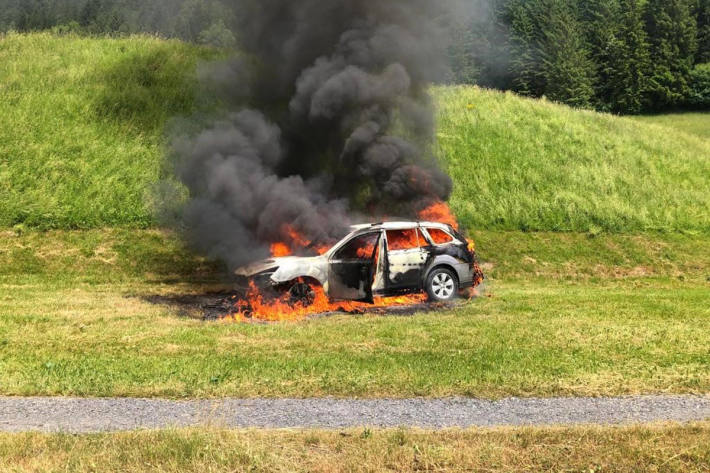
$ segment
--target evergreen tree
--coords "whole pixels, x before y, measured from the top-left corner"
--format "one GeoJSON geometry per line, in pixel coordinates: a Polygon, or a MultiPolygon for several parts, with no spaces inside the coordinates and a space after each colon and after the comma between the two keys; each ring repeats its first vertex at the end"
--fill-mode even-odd
{"type": "Polygon", "coordinates": [[[583,31],[574,11],[566,0],[547,0],[542,4],[546,7],[541,11],[543,21],[540,36],[540,56],[542,60],[542,72],[545,82],[545,95],[554,100],[578,107],[586,107],[590,105],[594,96],[594,64],[589,58],[589,53],[585,44],[583,31]]]}
{"type": "Polygon", "coordinates": [[[102,4],[101,0],[88,0],[83,7],[80,13],[79,18],[79,24],[83,27],[87,28],[93,24],[95,24],[102,7],[102,4]]]}
{"type": "Polygon", "coordinates": [[[696,8],[696,13],[698,33],[698,39],[697,44],[698,48],[696,58],[696,63],[710,63],[710,0],[698,0],[698,4],[696,8]]]}
{"type": "Polygon", "coordinates": [[[477,83],[483,86],[492,88],[507,89],[511,87],[509,38],[508,33],[508,27],[505,23],[504,17],[507,0],[471,0],[473,7],[468,25],[469,32],[462,36],[467,43],[466,49],[470,56],[468,62],[474,69],[474,75],[477,83]]]}
{"type": "Polygon", "coordinates": [[[598,109],[607,110],[611,109],[610,100],[610,93],[611,82],[610,77],[614,72],[611,64],[613,60],[614,46],[618,42],[619,26],[621,11],[619,0],[582,0],[580,6],[580,15],[589,50],[589,57],[594,65],[595,75],[595,104],[598,109]]]}
{"type": "Polygon", "coordinates": [[[648,87],[651,66],[648,39],[644,28],[643,9],[639,0],[621,0],[620,20],[616,34],[610,43],[608,62],[606,66],[606,76],[605,99],[611,111],[619,113],[640,113],[643,109],[643,96],[648,87]]]}
{"type": "Polygon", "coordinates": [[[513,89],[522,94],[533,96],[541,96],[544,92],[544,78],[542,73],[540,52],[538,43],[539,31],[535,21],[535,11],[538,5],[536,0],[529,1],[523,0],[512,0],[507,9],[506,20],[510,26],[511,70],[513,77],[513,89]]]}
{"type": "Polygon", "coordinates": [[[474,32],[475,30],[471,22],[467,22],[453,26],[451,37],[451,43],[448,49],[450,59],[451,71],[451,81],[460,84],[477,84],[480,75],[476,65],[474,49],[474,32]]]}
{"type": "Polygon", "coordinates": [[[697,46],[697,26],[695,18],[691,14],[691,7],[688,0],[647,0],[645,11],[645,22],[650,44],[651,60],[653,68],[645,100],[648,108],[656,110],[673,107],[683,102],[690,92],[689,83],[690,73],[694,63],[697,46]]]}
{"type": "Polygon", "coordinates": [[[17,28],[17,24],[19,17],[19,13],[20,9],[19,0],[0,0],[0,33],[8,31],[8,30],[17,28]]]}

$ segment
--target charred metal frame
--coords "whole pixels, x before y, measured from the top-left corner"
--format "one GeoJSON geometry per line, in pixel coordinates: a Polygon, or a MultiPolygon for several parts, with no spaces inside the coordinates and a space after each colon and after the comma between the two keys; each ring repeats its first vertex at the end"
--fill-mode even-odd
{"type": "Polygon", "coordinates": [[[372,301],[374,296],[385,296],[423,291],[428,274],[436,268],[445,267],[457,277],[460,288],[471,287],[477,280],[477,269],[474,252],[469,251],[466,239],[448,225],[429,222],[391,222],[352,227],[353,231],[323,255],[315,257],[296,257],[274,258],[247,266],[236,271],[242,285],[252,282],[261,288],[273,288],[284,287],[293,281],[304,280],[321,286],[331,300],[357,300],[372,301]],[[372,259],[340,260],[335,259],[338,252],[355,239],[368,234],[378,234],[379,238],[372,259]],[[418,245],[416,249],[397,250],[389,251],[388,246],[387,231],[416,230],[418,245]],[[440,244],[435,243],[426,228],[433,228],[444,232],[452,238],[451,242],[440,244]],[[420,242],[420,235],[426,239],[420,242]]]}

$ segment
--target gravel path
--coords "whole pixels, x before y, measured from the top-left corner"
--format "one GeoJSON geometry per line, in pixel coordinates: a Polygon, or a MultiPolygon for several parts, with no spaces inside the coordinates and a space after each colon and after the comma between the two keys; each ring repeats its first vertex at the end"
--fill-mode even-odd
{"type": "Polygon", "coordinates": [[[365,426],[380,427],[410,426],[435,429],[451,427],[594,424],[619,424],[664,421],[710,420],[710,396],[641,396],[643,397],[595,398],[510,399],[493,401],[457,398],[430,400],[425,399],[393,400],[284,399],[176,401],[140,399],[15,398],[0,398],[0,431],[11,432],[29,431],[68,432],[80,433],[195,426],[209,426],[235,428],[257,427],[266,428],[319,428],[334,429],[365,426]]]}

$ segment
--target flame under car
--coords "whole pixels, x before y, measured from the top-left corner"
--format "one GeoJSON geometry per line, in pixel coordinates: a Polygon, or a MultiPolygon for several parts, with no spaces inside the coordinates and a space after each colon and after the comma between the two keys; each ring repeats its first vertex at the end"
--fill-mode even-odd
{"type": "Polygon", "coordinates": [[[292,303],[311,304],[315,296],[315,288],[321,287],[331,301],[358,301],[371,302],[377,297],[422,292],[426,292],[432,301],[445,302],[455,299],[461,289],[478,285],[484,278],[477,265],[475,252],[464,237],[449,225],[429,222],[391,222],[354,226],[351,233],[322,255],[315,257],[286,257],[269,259],[238,269],[236,273],[242,285],[289,294],[292,303]]]}

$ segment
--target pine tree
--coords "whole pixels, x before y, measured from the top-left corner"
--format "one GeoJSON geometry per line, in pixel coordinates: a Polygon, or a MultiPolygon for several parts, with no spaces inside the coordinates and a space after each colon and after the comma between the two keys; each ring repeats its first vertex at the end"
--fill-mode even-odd
{"type": "Polygon", "coordinates": [[[643,109],[643,96],[648,87],[651,66],[648,40],[644,27],[643,10],[639,0],[620,0],[621,10],[618,27],[614,38],[610,44],[608,62],[606,66],[607,73],[606,98],[611,111],[619,113],[640,113],[643,109]]]}
{"type": "Polygon", "coordinates": [[[645,11],[645,24],[650,43],[651,60],[653,69],[645,99],[647,107],[657,110],[673,107],[683,102],[690,92],[689,83],[690,73],[694,63],[697,46],[697,26],[695,18],[691,14],[691,8],[688,0],[647,0],[645,11]]]}
{"type": "Polygon", "coordinates": [[[615,72],[610,65],[615,53],[613,46],[618,43],[619,26],[621,11],[619,0],[581,0],[580,7],[580,16],[589,50],[589,58],[593,62],[595,70],[595,104],[598,109],[607,110],[611,108],[610,90],[612,86],[611,75],[615,72]]]}
{"type": "Polygon", "coordinates": [[[94,23],[95,23],[100,12],[102,7],[101,0],[88,0],[82,9],[79,18],[79,24],[83,27],[88,27],[94,23]]]}
{"type": "Polygon", "coordinates": [[[696,8],[696,13],[698,33],[697,42],[698,48],[696,56],[696,63],[710,63],[710,0],[698,0],[698,4],[696,8]]]}
{"type": "Polygon", "coordinates": [[[479,72],[476,66],[476,61],[473,42],[474,40],[474,27],[468,20],[466,22],[453,26],[451,36],[451,43],[448,49],[449,59],[451,67],[451,82],[459,84],[476,84],[479,77],[479,72]]]}
{"type": "Polygon", "coordinates": [[[469,36],[470,48],[472,55],[472,62],[477,70],[477,83],[483,86],[508,90],[511,86],[509,42],[509,32],[504,20],[508,0],[473,0],[476,7],[470,21],[471,32],[469,36]]]}
{"type": "Polygon", "coordinates": [[[524,95],[539,96],[544,93],[544,79],[542,73],[542,61],[540,57],[539,45],[537,39],[539,35],[539,29],[535,23],[535,11],[538,6],[538,1],[512,0],[506,11],[506,19],[510,27],[511,71],[513,77],[513,89],[524,95]]]}
{"type": "Polygon", "coordinates": [[[595,68],[594,64],[590,59],[582,28],[574,12],[566,0],[547,0],[544,4],[545,8],[540,13],[543,21],[540,36],[540,56],[542,60],[542,74],[545,80],[545,95],[554,100],[578,107],[588,107],[592,102],[594,95],[595,68]]]}

